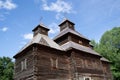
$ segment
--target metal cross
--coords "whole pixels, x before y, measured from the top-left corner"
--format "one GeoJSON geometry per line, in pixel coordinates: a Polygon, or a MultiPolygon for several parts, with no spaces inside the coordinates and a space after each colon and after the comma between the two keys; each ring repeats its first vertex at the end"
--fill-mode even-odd
{"type": "Polygon", "coordinates": [[[41,15],[40,20],[40,25],[42,22],[43,17],[41,15]]]}

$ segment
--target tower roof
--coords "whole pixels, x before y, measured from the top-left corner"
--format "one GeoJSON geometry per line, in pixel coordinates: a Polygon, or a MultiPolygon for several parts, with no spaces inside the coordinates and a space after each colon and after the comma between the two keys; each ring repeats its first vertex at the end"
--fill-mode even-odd
{"type": "Polygon", "coordinates": [[[71,33],[82,38],[87,40],[90,41],[89,39],[85,37],[81,34],[76,31],[73,30],[67,27],[68,28],[66,28],[63,30],[56,36],[55,37],[53,40],[55,40],[59,38],[68,33],[71,33]]]}
{"type": "Polygon", "coordinates": [[[75,24],[71,21],[66,18],[64,19],[63,20],[59,25],[60,27],[60,33],[56,36],[55,37],[53,40],[55,40],[59,38],[68,33],[70,33],[82,38],[86,40],[90,41],[90,40],[81,34],[79,32],[75,31],[74,26],[75,24]]]}
{"type": "Polygon", "coordinates": [[[41,24],[37,25],[37,27],[36,27],[31,31],[34,31],[40,27],[41,27],[49,31],[49,27],[48,29],[43,23],[39,23],[41,24]]]}
{"type": "Polygon", "coordinates": [[[38,33],[43,34],[48,36],[48,32],[49,30],[45,25],[41,23],[42,24],[37,25],[32,31],[34,32],[34,35],[32,36],[36,36],[38,33]]]}
{"type": "Polygon", "coordinates": [[[55,42],[47,36],[42,34],[39,34],[39,33],[34,37],[33,38],[33,39],[23,47],[20,51],[24,50],[25,48],[34,43],[40,44],[54,48],[59,50],[63,50],[64,52],[64,49],[62,48],[55,42]]]}
{"type": "Polygon", "coordinates": [[[66,22],[68,22],[74,25],[75,25],[73,22],[66,18],[64,19],[63,20],[59,25],[60,26],[66,22]]]}
{"type": "Polygon", "coordinates": [[[61,47],[55,42],[46,35],[44,35],[39,33],[34,37],[33,38],[33,39],[22,48],[14,57],[21,53],[23,51],[27,48],[33,44],[36,44],[34,43],[42,45],[52,48],[53,48],[57,50],[63,51],[65,50],[61,47]]]}

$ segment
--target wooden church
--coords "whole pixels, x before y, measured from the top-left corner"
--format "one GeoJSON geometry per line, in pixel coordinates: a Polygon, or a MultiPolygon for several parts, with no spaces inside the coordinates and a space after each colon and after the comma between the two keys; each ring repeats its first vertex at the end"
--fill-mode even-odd
{"type": "Polygon", "coordinates": [[[101,56],[101,55],[93,50],[93,46],[90,44],[90,40],[85,37],[81,34],[76,31],[75,28],[75,24],[69,20],[67,19],[65,19],[59,24],[60,30],[59,34],[53,39],[53,40],[48,37],[48,33],[49,29],[45,26],[42,24],[40,24],[36,27],[33,30],[34,36],[33,34],[33,39],[27,44],[14,56],[15,60],[14,79],[15,80],[112,80],[112,77],[110,69],[110,62],[106,59],[101,56]]]}

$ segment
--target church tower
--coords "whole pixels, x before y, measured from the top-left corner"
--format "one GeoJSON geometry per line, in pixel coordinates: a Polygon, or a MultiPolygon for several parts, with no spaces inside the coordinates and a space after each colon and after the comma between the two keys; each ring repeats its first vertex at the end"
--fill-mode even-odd
{"type": "Polygon", "coordinates": [[[60,29],[60,31],[64,30],[65,28],[69,28],[73,30],[74,30],[74,26],[75,24],[69,20],[65,18],[59,25],[60,29]]]}
{"type": "Polygon", "coordinates": [[[42,24],[40,24],[33,29],[32,31],[34,32],[33,35],[34,36],[35,36],[39,33],[45,35],[49,36],[48,35],[48,33],[49,29],[45,26],[43,25],[45,24],[40,23],[42,24]]]}
{"type": "Polygon", "coordinates": [[[64,19],[59,25],[60,29],[60,32],[53,40],[60,45],[61,45],[67,42],[72,41],[79,44],[89,47],[90,46],[89,42],[91,41],[85,37],[81,34],[76,31],[75,28],[75,24],[69,20],[68,19],[64,19]]]}

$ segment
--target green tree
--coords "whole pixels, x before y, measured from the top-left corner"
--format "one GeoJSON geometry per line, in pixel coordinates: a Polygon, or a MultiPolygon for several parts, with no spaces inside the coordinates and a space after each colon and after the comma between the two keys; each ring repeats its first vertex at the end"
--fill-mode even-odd
{"type": "Polygon", "coordinates": [[[97,43],[93,40],[91,43],[95,46],[94,49],[95,50],[101,54],[101,55],[105,57],[111,61],[111,68],[114,79],[115,80],[120,80],[120,27],[114,27],[113,29],[105,32],[102,36],[99,43],[97,43]]]}
{"type": "Polygon", "coordinates": [[[12,61],[12,59],[8,57],[0,57],[0,80],[13,80],[13,76],[14,64],[12,61]]]}
{"type": "Polygon", "coordinates": [[[99,50],[101,50],[97,47],[99,47],[99,45],[96,41],[95,43],[95,40],[91,40],[91,43],[89,43],[93,45],[91,46],[93,46],[95,51],[100,52],[99,50]]]}

